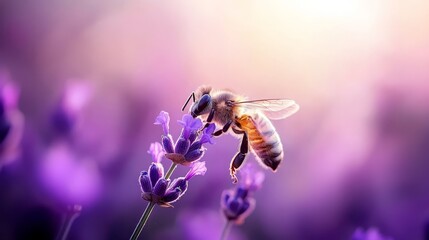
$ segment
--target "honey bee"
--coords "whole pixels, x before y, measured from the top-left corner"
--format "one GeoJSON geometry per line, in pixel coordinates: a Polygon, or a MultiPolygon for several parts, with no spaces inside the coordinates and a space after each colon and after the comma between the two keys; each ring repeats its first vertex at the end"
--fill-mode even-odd
{"type": "Polygon", "coordinates": [[[207,120],[206,127],[211,121],[222,127],[213,133],[214,136],[219,136],[224,133],[228,133],[238,136],[242,136],[240,147],[238,152],[232,159],[230,165],[230,174],[233,182],[237,182],[236,172],[243,163],[249,150],[249,145],[257,160],[261,165],[270,168],[275,172],[282,160],[284,155],[283,148],[280,137],[272,123],[269,119],[277,120],[286,118],[296,113],[299,109],[299,105],[292,100],[286,99],[271,99],[249,100],[242,96],[226,90],[213,90],[208,86],[202,86],[190,95],[182,109],[182,112],[192,97],[194,102],[190,109],[190,114],[194,117],[200,117],[207,120]]]}

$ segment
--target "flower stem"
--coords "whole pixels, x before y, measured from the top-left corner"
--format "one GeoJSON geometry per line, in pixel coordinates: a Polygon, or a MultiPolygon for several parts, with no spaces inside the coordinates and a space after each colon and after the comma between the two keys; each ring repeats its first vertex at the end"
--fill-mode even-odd
{"type": "Polygon", "coordinates": [[[66,240],[71,227],[74,221],[79,215],[81,211],[82,207],[81,205],[72,205],[74,206],[69,206],[65,215],[65,217],[61,226],[58,234],[56,238],[58,240],[66,240]]]}
{"type": "Polygon", "coordinates": [[[227,220],[223,229],[222,234],[220,240],[226,240],[228,237],[231,227],[232,223],[231,225],[231,221],[227,220]]]}
{"type": "Polygon", "coordinates": [[[177,163],[172,162],[172,165],[171,163],[170,167],[167,172],[165,176],[165,179],[169,179],[173,172],[177,166],[177,163]]]}
{"type": "Polygon", "coordinates": [[[154,209],[155,203],[151,202],[149,202],[138,223],[134,230],[134,231],[131,237],[130,238],[131,240],[135,240],[138,239],[139,236],[149,217],[153,209],[154,209]]]}
{"type": "MultiPolygon", "coordinates": [[[[155,206],[155,203],[153,202],[149,202],[138,223],[134,230],[132,235],[130,238],[130,240],[134,240],[138,239],[139,236],[153,210],[155,206]]],[[[170,175],[171,176],[177,165],[176,163],[172,163],[165,176],[165,179],[169,179],[170,175]]]]}

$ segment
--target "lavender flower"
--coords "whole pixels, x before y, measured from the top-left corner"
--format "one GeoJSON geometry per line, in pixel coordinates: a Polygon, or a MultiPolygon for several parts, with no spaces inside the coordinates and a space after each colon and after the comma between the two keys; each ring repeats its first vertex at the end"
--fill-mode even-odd
{"type": "Polygon", "coordinates": [[[194,162],[190,165],[190,169],[186,175],[175,179],[171,183],[170,179],[166,179],[164,175],[164,168],[161,162],[163,151],[160,143],[152,143],[149,152],[153,158],[153,162],[147,171],[142,171],[139,177],[139,181],[142,193],[142,198],[147,201],[157,204],[164,207],[171,207],[171,204],[177,201],[186,191],[188,187],[188,183],[191,178],[198,175],[204,175],[206,171],[205,162],[194,162]]]}
{"type": "Polygon", "coordinates": [[[393,240],[393,238],[387,237],[382,235],[377,228],[369,228],[366,232],[364,229],[360,228],[359,228],[357,229],[356,229],[352,236],[351,240],[393,240]]]}
{"type": "Polygon", "coordinates": [[[68,84],[65,89],[58,104],[53,113],[52,118],[52,123],[57,132],[63,135],[67,135],[71,133],[75,127],[78,120],[83,109],[87,104],[90,99],[91,95],[91,89],[86,83],[73,82],[68,84]]]}
{"type": "Polygon", "coordinates": [[[162,137],[162,146],[165,152],[165,157],[177,164],[188,166],[193,162],[198,161],[204,155],[205,149],[202,145],[208,143],[213,144],[213,133],[215,129],[215,124],[210,124],[203,130],[201,135],[202,121],[198,118],[194,118],[189,114],[183,115],[182,119],[177,122],[183,126],[181,134],[174,145],[173,139],[169,132],[169,123],[170,119],[168,113],[162,110],[155,120],[155,124],[162,126],[164,134],[162,137]]]}
{"type": "Polygon", "coordinates": [[[142,171],[139,177],[139,182],[142,193],[142,198],[149,202],[138,223],[130,239],[135,240],[137,239],[145,225],[155,205],[159,205],[163,207],[172,207],[172,203],[176,202],[187,190],[191,178],[198,175],[204,175],[206,171],[205,162],[199,162],[205,151],[204,144],[208,143],[213,144],[212,138],[215,128],[215,124],[209,124],[202,128],[202,121],[186,113],[178,123],[183,126],[181,133],[175,144],[169,130],[169,126],[170,118],[167,112],[161,111],[155,120],[154,125],[162,125],[163,133],[161,139],[163,144],[157,143],[152,143],[148,152],[152,156],[153,162],[149,167],[148,171],[142,171]],[[171,181],[170,176],[178,164],[181,165],[190,166],[190,169],[186,175],[175,179],[171,181]],[[173,162],[164,176],[164,168],[161,162],[163,156],[169,159],[173,162]]]}
{"type": "Polygon", "coordinates": [[[0,71],[0,170],[3,165],[7,165],[17,159],[20,154],[20,143],[22,138],[24,127],[24,116],[18,108],[19,93],[19,89],[17,86],[10,82],[10,78],[6,72],[0,71]]]}
{"type": "Polygon", "coordinates": [[[247,217],[253,210],[255,206],[255,200],[249,195],[260,188],[264,179],[264,175],[262,171],[257,171],[254,166],[248,163],[240,172],[242,180],[240,185],[235,189],[225,190],[222,194],[221,201],[221,205],[222,211],[227,220],[232,222],[236,224],[242,224],[247,217]]]}

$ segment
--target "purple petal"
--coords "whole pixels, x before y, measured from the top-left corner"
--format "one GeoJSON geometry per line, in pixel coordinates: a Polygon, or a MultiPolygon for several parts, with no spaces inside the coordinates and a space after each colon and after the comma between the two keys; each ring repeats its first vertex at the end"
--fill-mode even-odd
{"type": "Polygon", "coordinates": [[[157,125],[162,125],[163,131],[165,136],[169,134],[169,126],[170,118],[168,112],[162,111],[161,111],[159,115],[156,118],[154,124],[157,125]]]}
{"type": "Polygon", "coordinates": [[[210,123],[206,129],[204,130],[204,134],[212,135],[214,133],[215,129],[215,125],[214,123],[210,123]]]}
{"type": "Polygon", "coordinates": [[[241,180],[240,181],[240,185],[241,187],[249,190],[250,191],[255,191],[259,189],[261,187],[265,177],[264,173],[261,171],[259,171],[255,165],[251,163],[248,163],[239,171],[241,180]]]}
{"type": "Polygon", "coordinates": [[[185,179],[189,181],[191,178],[197,175],[204,175],[206,173],[207,169],[205,165],[205,162],[198,162],[200,161],[192,163],[191,168],[185,176],[185,179]]]}
{"type": "Polygon", "coordinates": [[[226,209],[227,204],[231,195],[231,190],[225,190],[222,192],[221,199],[221,203],[220,201],[221,208],[224,212],[226,209]]]}
{"type": "Polygon", "coordinates": [[[200,141],[202,144],[207,143],[213,144],[215,142],[211,139],[213,139],[213,133],[215,130],[215,124],[211,123],[208,127],[204,129],[203,134],[200,140],[200,141]]]}
{"type": "Polygon", "coordinates": [[[191,135],[191,133],[194,133],[202,127],[202,121],[198,118],[194,118],[189,114],[185,114],[184,116],[183,114],[182,120],[179,120],[178,123],[183,126],[183,129],[182,134],[185,139],[189,139],[191,135]]]}
{"type": "Polygon", "coordinates": [[[249,209],[250,205],[250,203],[246,200],[248,199],[243,199],[243,201],[238,212],[238,215],[240,215],[247,211],[249,209]]]}
{"type": "Polygon", "coordinates": [[[236,190],[235,194],[236,198],[240,198],[245,199],[247,196],[249,191],[247,190],[249,189],[238,187],[236,190]]]}
{"type": "Polygon", "coordinates": [[[162,145],[158,142],[154,142],[156,143],[151,143],[150,148],[148,151],[148,153],[152,155],[152,158],[153,162],[160,163],[163,156],[164,156],[165,152],[163,150],[162,145]]]}

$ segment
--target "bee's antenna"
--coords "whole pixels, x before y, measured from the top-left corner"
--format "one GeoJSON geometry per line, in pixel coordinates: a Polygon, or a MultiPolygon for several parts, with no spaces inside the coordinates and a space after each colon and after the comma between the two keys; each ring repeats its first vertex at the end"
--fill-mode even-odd
{"type": "Polygon", "coordinates": [[[193,102],[195,102],[195,94],[193,91],[186,101],[182,108],[182,110],[183,112],[189,102],[192,96],[193,102]]]}

